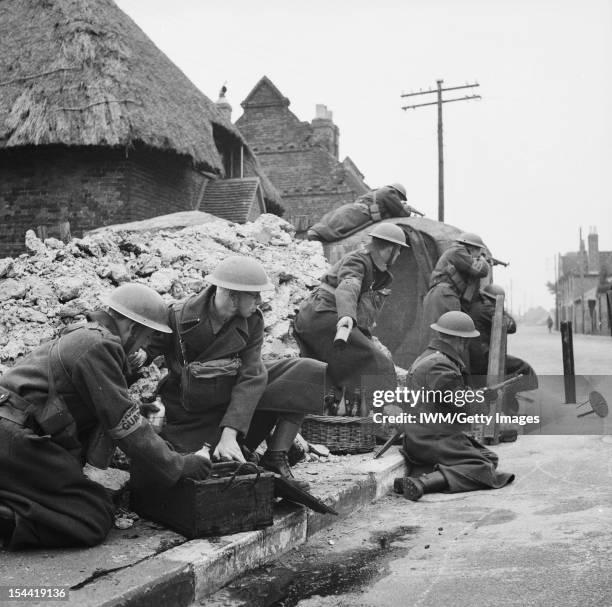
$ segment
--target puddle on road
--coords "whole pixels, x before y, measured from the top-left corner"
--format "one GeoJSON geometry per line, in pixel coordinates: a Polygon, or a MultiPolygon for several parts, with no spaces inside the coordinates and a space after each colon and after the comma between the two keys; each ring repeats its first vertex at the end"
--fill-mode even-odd
{"type": "Polygon", "coordinates": [[[372,583],[388,575],[388,565],[390,561],[406,554],[410,548],[396,543],[416,533],[420,527],[402,526],[389,532],[371,533],[368,546],[341,552],[334,551],[327,554],[307,554],[304,561],[295,563],[297,559],[293,559],[292,567],[281,566],[278,561],[251,573],[225,588],[224,596],[236,605],[240,604],[251,607],[294,607],[300,601],[315,595],[321,596],[340,595],[372,583]]]}

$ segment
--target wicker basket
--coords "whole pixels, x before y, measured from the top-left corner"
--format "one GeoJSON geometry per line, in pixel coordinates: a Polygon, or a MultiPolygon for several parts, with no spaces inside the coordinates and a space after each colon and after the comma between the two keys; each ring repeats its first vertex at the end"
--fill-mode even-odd
{"type": "Polygon", "coordinates": [[[314,415],[306,415],[302,425],[301,434],[309,443],[326,445],[332,453],[345,453],[352,454],[373,451],[375,444],[374,422],[371,417],[328,416],[314,415]]]}
{"type": "Polygon", "coordinates": [[[132,471],[131,508],[140,515],[162,524],[190,539],[212,535],[223,535],[259,529],[273,524],[274,474],[250,464],[235,463],[213,464],[212,476],[203,482],[185,478],[166,491],[151,488],[146,479],[137,469],[132,471]]]}

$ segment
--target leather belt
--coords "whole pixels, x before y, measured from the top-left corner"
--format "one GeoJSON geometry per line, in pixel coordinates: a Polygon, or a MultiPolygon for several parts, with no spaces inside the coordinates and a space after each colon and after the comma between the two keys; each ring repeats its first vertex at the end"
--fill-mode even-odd
{"type": "Polygon", "coordinates": [[[28,417],[25,413],[16,409],[7,403],[2,403],[0,406],[0,419],[6,419],[24,428],[28,417]]]}
{"type": "Polygon", "coordinates": [[[31,405],[29,403],[7,388],[0,387],[0,418],[6,419],[23,427],[24,427],[29,417],[25,410],[31,405]],[[14,406],[14,403],[18,404],[19,408],[14,406]],[[20,410],[22,406],[24,410],[20,410]]]}
{"type": "Polygon", "coordinates": [[[318,287],[318,289],[321,289],[330,293],[333,295],[335,294],[336,288],[324,282],[321,282],[318,287]]]}

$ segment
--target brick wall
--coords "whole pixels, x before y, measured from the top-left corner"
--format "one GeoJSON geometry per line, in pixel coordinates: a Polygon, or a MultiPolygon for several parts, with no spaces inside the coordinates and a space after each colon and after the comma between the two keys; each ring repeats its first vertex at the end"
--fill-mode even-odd
{"type": "Polygon", "coordinates": [[[283,216],[301,231],[318,221],[323,214],[339,206],[353,201],[368,190],[367,186],[361,181],[356,169],[353,174],[337,159],[338,129],[330,120],[315,119],[312,124],[300,121],[290,110],[288,100],[264,77],[243,103],[244,112],[235,123],[255,153],[265,173],[280,192],[285,212],[283,216]],[[313,125],[323,127],[318,135],[313,125]]]}
{"type": "Polygon", "coordinates": [[[266,151],[273,151],[292,145],[299,147],[310,145],[313,135],[313,129],[309,123],[300,121],[286,106],[263,106],[259,107],[249,107],[235,123],[256,154],[266,151]]]}
{"type": "Polygon", "coordinates": [[[154,216],[193,208],[204,177],[192,169],[186,160],[169,154],[134,149],[126,159],[125,151],[99,148],[27,148],[0,152],[0,256],[14,255],[23,252],[25,231],[40,226],[53,226],[68,220],[73,236],[81,236],[83,231],[104,225],[148,218],[154,216]]]}

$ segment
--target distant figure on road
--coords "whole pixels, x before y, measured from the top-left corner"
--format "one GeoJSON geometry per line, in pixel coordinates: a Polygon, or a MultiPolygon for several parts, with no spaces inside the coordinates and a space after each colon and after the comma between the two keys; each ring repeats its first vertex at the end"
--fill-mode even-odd
{"type": "Polygon", "coordinates": [[[549,333],[551,333],[553,325],[554,324],[553,321],[552,317],[549,315],[547,319],[546,324],[548,328],[549,333]]]}

